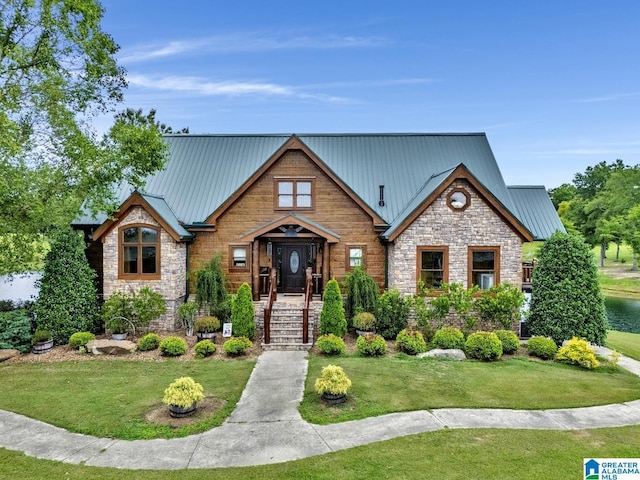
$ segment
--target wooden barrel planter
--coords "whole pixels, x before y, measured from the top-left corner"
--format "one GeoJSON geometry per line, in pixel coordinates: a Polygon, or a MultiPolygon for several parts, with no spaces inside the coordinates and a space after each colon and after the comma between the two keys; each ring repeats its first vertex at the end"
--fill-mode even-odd
{"type": "Polygon", "coordinates": [[[346,401],[346,394],[339,394],[323,393],[322,398],[327,404],[331,405],[335,405],[343,403],[346,401]]]}
{"type": "Polygon", "coordinates": [[[33,346],[33,353],[36,354],[41,354],[49,352],[53,347],[54,343],[52,339],[47,341],[41,342],[36,342],[33,346]]]}
{"type": "Polygon", "coordinates": [[[187,417],[195,413],[196,409],[196,403],[193,403],[192,405],[186,408],[176,405],[169,404],[169,412],[171,417],[176,418],[182,418],[187,417]]]}

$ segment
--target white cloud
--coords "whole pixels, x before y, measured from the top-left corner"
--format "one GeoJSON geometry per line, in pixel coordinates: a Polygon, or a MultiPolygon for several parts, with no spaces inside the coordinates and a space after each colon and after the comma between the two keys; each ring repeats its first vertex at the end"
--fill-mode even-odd
{"type": "Polygon", "coordinates": [[[331,35],[317,37],[307,36],[285,37],[268,37],[250,33],[222,35],[205,38],[171,41],[167,43],[150,44],[124,49],[120,54],[120,60],[124,63],[132,63],[189,54],[222,54],[246,52],[257,52],[290,49],[330,49],[379,47],[390,43],[384,38],[371,36],[367,37],[331,35]]]}
{"type": "Polygon", "coordinates": [[[573,103],[590,103],[609,102],[616,101],[624,99],[636,97],[640,97],[640,92],[633,92],[631,93],[625,93],[611,94],[588,98],[574,100],[573,103]]]}

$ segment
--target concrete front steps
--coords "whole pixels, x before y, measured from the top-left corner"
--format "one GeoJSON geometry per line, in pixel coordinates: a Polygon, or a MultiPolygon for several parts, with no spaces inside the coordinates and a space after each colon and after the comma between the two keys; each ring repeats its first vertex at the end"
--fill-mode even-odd
{"type": "Polygon", "coordinates": [[[313,347],[315,326],[317,321],[322,302],[312,302],[310,306],[308,332],[308,343],[303,343],[303,307],[302,303],[286,301],[287,302],[276,301],[273,305],[271,316],[270,329],[270,344],[261,343],[264,350],[307,350],[313,347]]]}

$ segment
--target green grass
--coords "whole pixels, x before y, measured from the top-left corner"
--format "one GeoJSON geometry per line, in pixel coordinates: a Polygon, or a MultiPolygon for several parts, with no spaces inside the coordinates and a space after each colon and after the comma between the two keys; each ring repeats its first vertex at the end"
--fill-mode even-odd
{"type": "Polygon", "coordinates": [[[406,480],[432,478],[444,478],[451,480],[474,478],[508,480],[583,479],[583,457],[637,458],[637,446],[640,442],[640,426],[629,427],[574,431],[505,430],[484,429],[462,430],[444,430],[409,436],[282,464],[239,468],[167,471],[137,471],[81,466],[31,458],[19,453],[0,449],[0,480],[28,478],[34,480],[54,479],[113,480],[193,480],[207,478],[222,480],[302,479],[309,480],[344,480],[395,479],[406,480]]]}
{"type": "Polygon", "coordinates": [[[640,334],[629,333],[616,331],[608,331],[606,342],[606,346],[617,351],[626,356],[640,361],[640,334]]]}
{"type": "Polygon", "coordinates": [[[231,361],[176,361],[150,362],[119,360],[87,360],[75,362],[22,363],[0,366],[3,392],[10,392],[10,395],[0,395],[0,408],[22,414],[76,432],[99,436],[125,439],[178,437],[204,431],[221,424],[234,408],[246,384],[255,362],[239,360],[231,361]],[[224,401],[224,405],[213,416],[195,424],[173,429],[169,426],[148,423],[145,418],[148,412],[162,405],[163,391],[172,381],[181,376],[190,376],[203,385],[206,396],[224,401]]]}
{"type": "Polygon", "coordinates": [[[462,362],[412,358],[401,356],[397,358],[364,359],[356,357],[339,357],[330,359],[317,357],[310,358],[304,398],[300,408],[303,418],[313,423],[324,424],[365,418],[395,412],[451,407],[468,408],[499,408],[532,409],[567,408],[617,403],[639,399],[640,378],[621,368],[604,366],[590,372],[577,367],[519,357],[492,363],[470,361],[462,362]],[[322,369],[328,362],[342,366],[353,384],[346,403],[337,408],[327,408],[312,388],[322,369]]]}

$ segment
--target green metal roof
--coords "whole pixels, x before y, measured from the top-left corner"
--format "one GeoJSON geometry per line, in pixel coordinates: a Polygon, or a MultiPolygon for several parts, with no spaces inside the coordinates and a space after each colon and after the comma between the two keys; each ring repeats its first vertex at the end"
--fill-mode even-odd
{"type": "Polygon", "coordinates": [[[173,211],[163,198],[158,196],[146,194],[140,194],[144,199],[155,212],[172,228],[181,239],[188,239],[193,238],[193,234],[185,229],[179,222],[173,211]]]}
{"type": "Polygon", "coordinates": [[[549,238],[554,232],[558,231],[565,232],[565,229],[544,186],[507,186],[508,190],[514,205],[514,213],[529,230],[534,236],[534,240],[544,240],[549,238]]]}
{"type": "MultiPolygon", "coordinates": [[[[296,135],[332,172],[354,191],[356,195],[391,226],[400,222],[412,211],[411,206],[434,190],[445,173],[462,164],[509,210],[520,219],[486,137],[483,133],[446,134],[312,134],[296,135]],[[384,185],[384,206],[379,205],[379,185],[384,185]]],[[[180,222],[187,225],[201,223],[246,182],[281,147],[291,138],[291,134],[268,135],[169,135],[165,137],[169,145],[170,157],[165,169],[148,178],[144,190],[150,194],[161,195],[180,222]]],[[[101,224],[106,216],[94,220],[83,218],[76,220],[77,224],[101,224]]],[[[133,191],[125,185],[119,192],[119,198],[122,203],[133,191]]],[[[522,218],[524,226],[530,227],[522,218]]]]}

